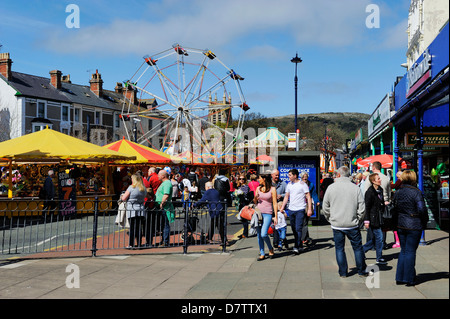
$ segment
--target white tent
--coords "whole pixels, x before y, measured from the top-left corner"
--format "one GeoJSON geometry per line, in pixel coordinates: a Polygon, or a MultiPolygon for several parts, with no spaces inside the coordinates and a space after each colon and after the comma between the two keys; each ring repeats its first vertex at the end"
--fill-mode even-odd
{"type": "Polygon", "coordinates": [[[282,147],[284,148],[288,143],[288,137],[277,130],[279,129],[274,127],[268,127],[263,133],[259,135],[255,138],[248,141],[248,146],[251,147],[271,147],[275,146],[282,147]]]}

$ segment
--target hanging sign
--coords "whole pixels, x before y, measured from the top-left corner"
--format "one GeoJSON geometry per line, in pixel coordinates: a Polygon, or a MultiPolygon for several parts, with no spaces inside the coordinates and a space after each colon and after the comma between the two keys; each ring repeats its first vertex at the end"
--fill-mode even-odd
{"type": "Polygon", "coordinates": [[[76,190],[75,179],[70,177],[68,170],[64,169],[64,170],[58,172],[58,183],[59,197],[60,203],[59,212],[61,216],[68,216],[76,214],[76,190]]]}

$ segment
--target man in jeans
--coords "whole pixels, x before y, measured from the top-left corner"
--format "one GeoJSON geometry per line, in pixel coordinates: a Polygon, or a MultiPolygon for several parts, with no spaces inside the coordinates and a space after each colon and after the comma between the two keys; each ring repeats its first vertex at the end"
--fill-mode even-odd
{"type": "Polygon", "coordinates": [[[280,212],[284,213],[284,209],[289,199],[288,211],[292,229],[294,236],[294,241],[295,241],[293,250],[296,255],[303,251],[302,235],[303,221],[306,210],[307,216],[312,216],[312,203],[309,188],[306,183],[298,179],[299,173],[297,169],[291,169],[288,174],[289,179],[290,181],[287,186],[285,195],[280,212]]]}
{"type": "Polygon", "coordinates": [[[364,216],[365,210],[365,203],[360,189],[357,185],[353,184],[349,178],[350,174],[348,167],[342,165],[337,172],[337,177],[327,190],[322,203],[323,207],[323,213],[328,222],[330,223],[333,230],[337,262],[339,270],[338,270],[340,277],[347,277],[348,273],[348,266],[345,251],[345,236],[349,239],[354,252],[357,271],[360,276],[367,276],[365,260],[365,256],[362,245],[362,240],[359,225],[364,216]]]}

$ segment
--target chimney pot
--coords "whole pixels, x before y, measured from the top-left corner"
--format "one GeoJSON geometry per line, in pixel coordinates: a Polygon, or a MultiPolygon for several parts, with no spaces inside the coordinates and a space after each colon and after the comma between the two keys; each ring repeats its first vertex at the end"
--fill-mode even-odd
{"type": "Polygon", "coordinates": [[[68,83],[72,83],[70,79],[70,74],[66,75],[63,75],[62,78],[62,82],[68,83]]]}

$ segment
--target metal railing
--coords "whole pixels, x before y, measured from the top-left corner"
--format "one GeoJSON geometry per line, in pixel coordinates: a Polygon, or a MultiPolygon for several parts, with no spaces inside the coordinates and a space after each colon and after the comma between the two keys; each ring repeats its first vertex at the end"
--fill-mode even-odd
{"type": "Polygon", "coordinates": [[[177,201],[173,202],[175,214],[169,219],[164,211],[149,207],[153,203],[147,203],[145,210],[136,217],[131,217],[129,212],[123,211],[119,201],[101,199],[97,198],[91,200],[62,201],[45,202],[41,200],[0,200],[0,255],[23,254],[30,254],[48,252],[75,251],[90,251],[93,257],[99,250],[164,248],[169,247],[182,247],[183,253],[187,253],[189,245],[222,245],[222,251],[226,250],[227,205],[223,204],[224,209],[217,218],[211,219],[208,207],[197,208],[190,202],[183,203],[177,201]]]}

